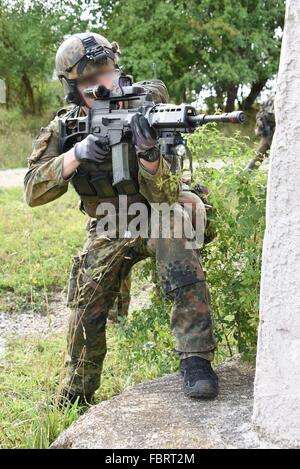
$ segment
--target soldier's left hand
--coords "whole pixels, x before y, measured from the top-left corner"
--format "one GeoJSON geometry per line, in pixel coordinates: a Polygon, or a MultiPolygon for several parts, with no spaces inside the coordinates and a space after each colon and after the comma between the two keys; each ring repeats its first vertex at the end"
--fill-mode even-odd
{"type": "Polygon", "coordinates": [[[130,124],[133,136],[132,137],[132,141],[135,146],[137,154],[146,152],[154,148],[158,148],[157,134],[154,128],[150,126],[146,118],[142,114],[138,112],[132,118],[130,124]]]}

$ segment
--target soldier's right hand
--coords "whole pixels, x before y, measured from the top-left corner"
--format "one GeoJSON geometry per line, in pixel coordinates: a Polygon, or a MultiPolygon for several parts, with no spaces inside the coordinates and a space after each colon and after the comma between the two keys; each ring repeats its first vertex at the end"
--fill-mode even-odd
{"type": "Polygon", "coordinates": [[[90,133],[87,137],[80,142],[76,143],[74,147],[74,153],[76,160],[81,163],[87,161],[92,161],[98,163],[103,163],[110,151],[110,147],[107,143],[106,139],[96,136],[90,133]]]}

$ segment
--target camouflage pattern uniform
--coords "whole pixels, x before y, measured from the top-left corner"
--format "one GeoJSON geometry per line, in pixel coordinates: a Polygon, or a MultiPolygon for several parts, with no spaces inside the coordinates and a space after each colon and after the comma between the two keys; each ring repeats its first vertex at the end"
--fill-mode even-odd
{"type": "MultiPolygon", "coordinates": [[[[128,317],[131,298],[131,282],[132,284],[131,276],[132,276],[130,271],[129,274],[124,278],[120,277],[120,289],[118,293],[114,303],[110,309],[108,315],[108,320],[114,323],[118,323],[119,319],[123,317],[128,317]]],[[[93,224],[98,220],[90,217],[86,225],[86,229],[88,234],[93,224]]]]}
{"type": "Polygon", "coordinates": [[[128,317],[131,298],[131,292],[132,274],[130,271],[125,278],[120,278],[120,289],[114,304],[110,309],[108,315],[108,319],[115,323],[119,322],[119,318],[124,318],[128,317]]]}
{"type": "MultiPolygon", "coordinates": [[[[106,351],[105,328],[108,312],[120,290],[120,279],[126,277],[135,263],[149,256],[155,257],[158,274],[165,292],[173,301],[171,317],[171,327],[176,339],[176,351],[194,353],[211,360],[215,346],[212,328],[212,318],[208,292],[198,250],[185,249],[185,239],[117,238],[109,238],[96,233],[97,220],[94,220],[89,229],[88,240],[81,254],[74,256],[68,294],[68,305],[72,307],[68,337],[67,375],[65,384],[72,393],[79,395],[91,396],[99,386],[102,367],[106,351]]],[[[63,155],[59,155],[58,144],[58,118],[56,117],[47,127],[42,129],[34,144],[33,151],[29,159],[29,168],[24,180],[26,202],[33,207],[48,203],[64,194],[75,175],[64,181],[62,175],[63,155]]],[[[160,156],[159,170],[153,176],[141,164],[137,158],[138,172],[139,192],[134,199],[146,202],[174,202],[178,196],[168,185],[170,170],[169,163],[160,156]],[[166,180],[162,188],[157,183],[159,176],[166,180]]],[[[82,197],[84,209],[90,217],[96,219],[96,208],[101,200],[96,197],[82,197]]],[[[185,217],[189,217],[178,202],[175,207],[185,217]]]]}
{"type": "MultiPolygon", "coordinates": [[[[190,191],[190,186],[183,183],[179,194],[178,201],[180,204],[187,203],[193,204],[192,213],[191,212],[192,218],[191,219],[194,229],[196,229],[196,224],[195,220],[196,214],[196,206],[198,207],[197,216],[199,216],[199,206],[203,217],[202,223],[200,225],[203,230],[202,236],[199,232],[199,238],[203,238],[205,243],[210,242],[212,237],[208,235],[208,230],[206,230],[207,224],[207,216],[204,203],[201,198],[208,194],[202,193],[206,188],[203,186],[192,188],[190,191]]],[[[128,316],[131,297],[130,291],[131,287],[131,271],[125,278],[120,278],[120,290],[114,304],[109,311],[108,318],[113,322],[117,323],[120,317],[124,318],[128,316]]]]}
{"type": "Polygon", "coordinates": [[[248,168],[252,170],[253,169],[257,168],[259,164],[261,164],[268,154],[271,147],[273,137],[275,129],[275,120],[274,101],[271,97],[267,102],[262,105],[259,111],[256,116],[255,135],[261,138],[258,147],[256,151],[256,155],[250,163],[249,162],[248,168]]]}

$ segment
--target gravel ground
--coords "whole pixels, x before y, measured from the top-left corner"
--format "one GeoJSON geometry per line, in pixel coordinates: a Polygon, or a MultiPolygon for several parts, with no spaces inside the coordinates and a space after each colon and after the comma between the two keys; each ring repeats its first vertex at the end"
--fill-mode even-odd
{"type": "Polygon", "coordinates": [[[64,303],[64,299],[61,294],[56,294],[51,300],[47,314],[42,314],[35,312],[17,312],[12,313],[0,312],[0,357],[4,355],[5,351],[5,347],[8,339],[19,337],[33,336],[46,337],[52,333],[63,332],[66,330],[68,319],[70,312],[64,303]]]}
{"type": "MultiPolygon", "coordinates": [[[[57,293],[51,297],[47,314],[43,314],[31,311],[10,313],[0,311],[0,359],[5,354],[5,347],[8,339],[18,337],[34,336],[47,337],[54,333],[65,333],[67,329],[68,319],[71,311],[65,306],[65,295],[61,293],[57,293]]],[[[132,297],[129,312],[146,307],[149,303],[149,293],[152,287],[152,284],[146,284],[141,288],[132,290],[132,297]]]]}

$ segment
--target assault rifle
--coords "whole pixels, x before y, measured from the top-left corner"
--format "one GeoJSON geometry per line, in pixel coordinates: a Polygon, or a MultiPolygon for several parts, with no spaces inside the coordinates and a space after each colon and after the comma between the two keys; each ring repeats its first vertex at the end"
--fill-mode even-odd
{"type": "Polygon", "coordinates": [[[128,150],[132,135],[130,125],[134,113],[141,112],[156,131],[161,154],[168,158],[181,157],[185,154],[185,141],[182,134],[194,132],[197,127],[210,122],[233,123],[243,123],[246,117],[244,112],[240,111],[216,115],[198,114],[193,106],[186,104],[155,104],[152,100],[149,91],[143,87],[132,84],[131,78],[122,76],[123,84],[120,88],[120,93],[111,92],[101,85],[84,90],[85,97],[94,98],[94,103],[86,116],[75,116],[69,113],[59,119],[60,131],[60,149],[61,153],[65,152],[77,142],[81,140],[91,133],[99,136],[104,145],[112,152],[113,178],[113,186],[117,187],[130,180],[128,150]],[[119,103],[125,103],[121,109],[119,103]]]}

